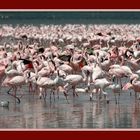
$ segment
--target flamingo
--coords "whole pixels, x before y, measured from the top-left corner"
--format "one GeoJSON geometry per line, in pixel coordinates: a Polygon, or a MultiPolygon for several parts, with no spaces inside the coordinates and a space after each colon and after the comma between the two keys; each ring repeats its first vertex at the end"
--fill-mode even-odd
{"type": "Polygon", "coordinates": [[[134,58],[130,58],[132,59],[126,59],[126,61],[134,71],[136,71],[140,69],[139,62],[140,64],[140,58],[136,59],[134,58]]]}
{"type": "Polygon", "coordinates": [[[87,81],[87,84],[88,86],[91,81],[91,77],[93,68],[94,67],[90,65],[86,65],[81,68],[83,79],[83,81],[87,81]]]}
{"type": "Polygon", "coordinates": [[[18,103],[20,103],[20,98],[16,96],[17,88],[20,87],[19,90],[21,89],[21,86],[27,83],[27,79],[25,75],[23,76],[16,76],[12,78],[8,81],[7,82],[6,84],[10,87],[12,87],[6,92],[9,94],[14,97],[18,100],[18,103]],[[14,90],[14,94],[12,94],[9,92],[13,89],[14,90]]]}
{"type": "Polygon", "coordinates": [[[62,70],[66,72],[64,73],[71,74],[73,71],[72,67],[66,64],[63,64],[58,67],[61,71],[62,70]]]}
{"type": "Polygon", "coordinates": [[[73,70],[75,73],[81,71],[81,69],[84,65],[88,64],[87,63],[83,57],[81,60],[77,61],[70,61],[70,65],[73,69],[73,70]]]}
{"type": "MultiPolygon", "coordinates": [[[[137,74],[133,74],[132,76],[131,74],[130,80],[131,81],[123,86],[123,90],[133,89],[135,93],[135,97],[137,98],[137,92],[140,92],[140,81],[138,81],[139,77],[137,74]]],[[[139,100],[140,98],[140,94],[138,98],[139,100]]]]}
{"type": "Polygon", "coordinates": [[[69,85],[70,86],[71,84],[73,91],[73,96],[76,96],[74,95],[78,96],[79,95],[75,92],[76,84],[77,86],[80,82],[84,82],[83,79],[84,78],[80,75],[72,74],[69,75],[68,74],[64,80],[65,84],[66,83],[64,87],[65,90],[66,88],[68,92],[69,89],[67,89],[69,85]]]}
{"type": "Polygon", "coordinates": [[[92,81],[93,83],[96,79],[100,78],[102,78],[106,75],[105,71],[103,71],[99,65],[95,64],[95,67],[93,68],[92,77],[92,81]]]}
{"type": "Polygon", "coordinates": [[[5,66],[0,66],[0,87],[1,85],[3,80],[5,76],[5,66]]]}
{"type": "Polygon", "coordinates": [[[108,75],[107,74],[103,69],[102,71],[101,65],[101,61],[99,59],[99,52],[97,52],[96,55],[96,63],[95,61],[92,73],[92,82],[93,82],[97,79],[102,78],[108,75]]]}
{"type": "Polygon", "coordinates": [[[122,86],[121,78],[126,77],[127,77],[133,74],[132,70],[127,66],[113,65],[111,67],[110,65],[109,74],[110,75],[114,76],[118,78],[117,81],[117,83],[119,78],[120,81],[121,88],[122,86]]]}
{"type": "MultiPolygon", "coordinates": [[[[111,62],[110,58],[106,58],[108,59],[103,60],[103,62],[101,62],[101,66],[102,70],[107,71],[109,71],[109,68],[112,64],[112,60],[111,62]]],[[[102,57],[102,59],[103,59],[103,58],[102,57]]]]}
{"type": "MultiPolygon", "coordinates": [[[[39,28],[32,26],[22,28],[18,27],[14,28],[15,27],[5,27],[3,24],[2,26],[4,30],[2,36],[9,36],[13,35],[14,37],[23,40],[15,44],[16,40],[14,40],[14,43],[9,46],[12,47],[8,49],[8,45],[5,44],[0,46],[0,67],[1,65],[0,76],[7,75],[10,80],[17,76],[21,76],[25,72],[29,82],[35,83],[37,73],[37,80],[39,83],[39,78],[44,79],[44,84],[46,84],[46,90],[48,85],[45,80],[50,80],[50,82],[55,84],[49,88],[54,90],[58,87],[57,83],[53,77],[57,68],[59,71],[59,78],[63,70],[66,74],[64,79],[64,85],[63,85],[67,90],[67,85],[76,86],[81,82],[85,82],[89,87],[93,85],[93,83],[108,76],[114,76],[120,79],[124,77],[131,77],[135,73],[139,74],[140,67],[139,64],[140,59],[139,56],[140,53],[138,37],[138,25],[130,25],[132,26],[124,25],[108,25],[87,25],[85,28],[85,25],[66,25],[62,27],[58,25],[46,26],[42,26],[39,28]],[[5,67],[9,62],[10,59],[14,60],[13,65],[16,65],[16,69],[10,68],[9,69],[5,67]],[[94,51],[90,49],[89,54],[87,49],[91,47],[94,51]],[[78,73],[77,75],[73,76],[72,75],[73,72],[78,73]],[[63,44],[62,51],[60,46],[63,44]],[[27,37],[30,40],[27,43],[27,37]],[[75,82],[75,78],[77,78],[77,82],[75,82]],[[38,41],[40,43],[33,43],[38,41]],[[8,52],[12,50],[14,52],[8,52]],[[52,63],[54,62],[56,66],[52,63]],[[108,28],[108,30],[104,29],[108,28]]],[[[120,88],[116,85],[111,85],[112,92],[116,91],[112,91],[120,88]]],[[[73,87],[73,93],[76,95],[74,92],[80,92],[80,89],[73,87]]],[[[45,89],[45,85],[40,85],[40,92],[45,89]]],[[[81,92],[86,92],[88,89],[81,89],[81,92]]],[[[105,91],[100,87],[100,92],[105,93],[105,91]]],[[[133,84],[139,80],[136,80],[133,84]]]]}
{"type": "MultiPolygon", "coordinates": [[[[113,83],[109,81],[105,78],[100,78],[102,79],[97,79],[93,82],[90,84],[90,89],[96,89],[97,92],[100,88],[100,96],[102,94],[106,96],[107,98],[107,92],[104,91],[106,87],[107,87],[113,83]]],[[[90,97],[90,101],[91,99],[92,101],[93,93],[91,93],[90,97]]],[[[109,99],[107,99],[107,103],[109,103],[109,99]]]]}
{"type": "Polygon", "coordinates": [[[29,92],[35,91],[35,89],[37,89],[36,82],[36,74],[34,72],[30,71],[26,71],[25,73],[26,73],[29,85],[29,92]],[[34,88],[33,90],[33,85],[36,86],[36,88],[34,88]]]}
{"type": "MultiPolygon", "coordinates": [[[[54,90],[55,90],[60,86],[61,86],[63,90],[64,88],[63,89],[64,83],[64,79],[62,74],[60,77],[59,70],[57,70],[57,77],[56,75],[55,79],[51,79],[47,77],[40,77],[40,75],[37,79],[36,84],[39,86],[40,94],[39,93],[40,98],[41,98],[43,90],[44,88],[44,90],[47,89],[51,89],[53,93],[54,96],[54,90]]],[[[63,91],[65,97],[68,103],[67,95],[65,91],[63,91]]],[[[46,92],[43,97],[44,97],[45,100],[46,97],[46,92]]],[[[55,100],[55,97],[54,98],[55,100]]]]}

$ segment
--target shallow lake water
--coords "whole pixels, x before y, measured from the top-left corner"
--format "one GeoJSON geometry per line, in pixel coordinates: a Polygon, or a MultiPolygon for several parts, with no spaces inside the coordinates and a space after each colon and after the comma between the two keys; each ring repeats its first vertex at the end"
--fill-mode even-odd
{"type": "Polygon", "coordinates": [[[101,129],[108,128],[112,129],[117,128],[140,128],[140,102],[135,100],[135,96],[133,92],[130,97],[130,91],[124,92],[123,90],[120,96],[120,103],[116,105],[114,96],[109,90],[110,101],[108,105],[105,100],[97,101],[89,101],[89,94],[85,93],[79,93],[77,97],[73,97],[71,91],[68,96],[69,104],[67,102],[63,94],[60,94],[59,100],[56,96],[55,100],[54,102],[53,97],[50,101],[50,96],[48,95],[45,102],[43,99],[39,99],[38,95],[34,93],[29,93],[27,87],[21,89],[24,95],[21,99],[21,103],[19,105],[14,98],[6,93],[8,89],[2,87],[0,95],[0,100],[8,101],[10,102],[9,107],[0,107],[0,128],[3,129],[42,129],[72,129],[101,129]]]}

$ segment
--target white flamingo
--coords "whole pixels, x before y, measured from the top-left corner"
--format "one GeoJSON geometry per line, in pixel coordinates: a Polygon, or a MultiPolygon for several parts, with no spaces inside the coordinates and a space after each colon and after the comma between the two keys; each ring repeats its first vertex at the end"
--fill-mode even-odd
{"type": "MultiPolygon", "coordinates": [[[[44,96],[43,96],[45,100],[46,96],[46,91],[45,90],[47,89],[51,89],[51,90],[53,94],[54,95],[55,95],[54,92],[57,88],[58,90],[59,85],[60,86],[64,89],[63,87],[64,85],[64,79],[62,74],[60,77],[59,70],[57,70],[57,77],[56,75],[55,79],[51,79],[47,77],[38,77],[36,82],[39,87],[40,92],[40,96],[41,98],[42,94],[44,88],[44,96]]],[[[68,103],[67,96],[67,95],[65,91],[63,91],[64,95],[66,98],[66,99],[68,103]]],[[[54,99],[55,101],[55,96],[54,99]]]]}
{"type": "MultiPolygon", "coordinates": [[[[106,87],[107,87],[113,83],[109,81],[105,78],[100,78],[102,79],[97,79],[93,82],[91,83],[90,88],[90,90],[91,88],[93,92],[93,89],[96,89],[97,93],[96,94],[98,93],[98,90],[100,90],[100,95],[103,95],[101,94],[105,95],[106,99],[107,99],[107,103],[109,103],[108,94],[104,91],[106,87]]],[[[92,101],[93,93],[91,93],[90,97],[90,101],[91,99],[92,101]]]]}
{"type": "Polygon", "coordinates": [[[64,90],[65,88],[68,92],[68,89],[69,91],[68,86],[72,86],[73,92],[73,96],[77,95],[78,97],[78,95],[75,91],[76,85],[77,85],[82,82],[83,82],[83,77],[81,75],[71,74],[69,76],[68,74],[64,80],[64,82],[67,84],[64,86],[64,90]]]}

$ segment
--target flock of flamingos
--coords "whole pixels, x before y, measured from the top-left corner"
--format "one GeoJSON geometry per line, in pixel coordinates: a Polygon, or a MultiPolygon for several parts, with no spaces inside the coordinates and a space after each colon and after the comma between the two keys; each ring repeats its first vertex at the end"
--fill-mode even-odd
{"type": "Polygon", "coordinates": [[[18,103],[21,103],[23,94],[21,90],[22,86],[25,85],[29,88],[29,93],[36,92],[40,99],[48,100],[48,92],[50,100],[58,98],[60,93],[64,95],[64,99],[69,103],[69,95],[73,93],[73,98],[77,98],[82,92],[88,95],[90,100],[103,100],[108,104],[110,100],[110,94],[108,94],[107,89],[110,89],[112,94],[114,94],[115,98],[114,102],[118,104],[123,90],[133,89],[134,91],[136,100],[140,99],[139,93],[140,91],[140,82],[139,78],[140,72],[140,40],[139,36],[140,26],[138,25],[73,25],[67,24],[69,25],[46,25],[38,27],[36,26],[24,26],[18,27],[6,26],[1,26],[0,33],[2,38],[11,36],[15,36],[15,42],[13,43],[7,41],[0,46],[0,84],[1,88],[6,87],[7,91],[7,96],[13,96],[18,103]]]}

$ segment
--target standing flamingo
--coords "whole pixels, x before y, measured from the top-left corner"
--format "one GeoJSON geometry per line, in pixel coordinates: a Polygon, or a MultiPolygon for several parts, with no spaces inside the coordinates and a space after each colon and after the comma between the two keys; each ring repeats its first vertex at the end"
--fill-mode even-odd
{"type": "MultiPolygon", "coordinates": [[[[107,87],[113,83],[109,81],[105,78],[100,78],[102,79],[97,79],[93,82],[91,83],[90,88],[91,89],[96,89],[97,92],[98,92],[99,89],[100,91],[100,95],[103,95],[101,94],[105,95],[106,98],[107,96],[108,96],[106,92],[104,91],[106,87],[107,87]]],[[[90,100],[92,100],[93,94],[93,92],[90,96],[90,100]]],[[[109,103],[109,99],[107,98],[107,103],[109,103]]],[[[96,93],[96,94],[97,94],[97,93],[96,93]]]]}
{"type": "MultiPolygon", "coordinates": [[[[137,74],[132,74],[134,75],[131,75],[130,79],[130,83],[128,83],[124,85],[123,90],[133,89],[135,93],[135,97],[137,98],[137,92],[140,92],[140,81],[138,81],[139,77],[137,74]]],[[[138,98],[139,100],[140,98],[140,94],[138,98]]]]}
{"type": "Polygon", "coordinates": [[[27,78],[24,76],[26,75],[22,76],[16,76],[11,79],[12,80],[7,81],[7,85],[10,87],[12,87],[6,92],[9,94],[14,97],[18,100],[18,103],[20,103],[20,98],[16,96],[17,88],[20,87],[19,89],[21,89],[22,85],[26,84],[27,82],[27,78]],[[9,92],[13,89],[14,90],[14,94],[12,94],[9,92]]]}
{"type": "Polygon", "coordinates": [[[67,89],[68,88],[68,86],[72,86],[73,92],[73,96],[77,95],[78,97],[78,95],[75,91],[76,85],[77,85],[81,82],[83,82],[83,77],[81,75],[71,74],[69,76],[68,74],[64,80],[65,84],[66,83],[64,87],[64,89],[66,89],[68,90],[67,91],[70,89],[67,89]]]}
{"type": "MultiPolygon", "coordinates": [[[[55,79],[51,79],[47,77],[39,77],[41,76],[38,77],[36,82],[39,87],[40,93],[40,98],[42,96],[43,88],[45,93],[43,94],[44,100],[46,97],[46,93],[45,89],[51,89],[51,90],[53,93],[54,96],[54,92],[60,85],[64,90],[63,85],[64,87],[64,79],[62,74],[60,77],[59,70],[57,70],[57,77],[56,75],[55,79]]],[[[66,98],[66,99],[68,103],[67,96],[67,95],[65,91],[63,91],[64,95],[66,98]]],[[[55,101],[55,96],[54,99],[55,101]]]]}

